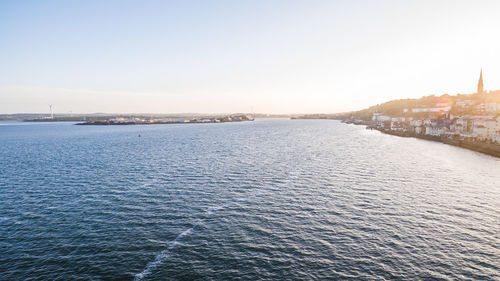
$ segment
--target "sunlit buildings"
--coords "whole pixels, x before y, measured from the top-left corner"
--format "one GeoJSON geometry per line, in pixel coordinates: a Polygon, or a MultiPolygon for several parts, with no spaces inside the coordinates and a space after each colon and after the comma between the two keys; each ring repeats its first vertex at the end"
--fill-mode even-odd
{"type": "MultiPolygon", "coordinates": [[[[404,107],[397,115],[389,114],[392,116],[378,112],[373,113],[371,121],[374,127],[385,130],[399,133],[433,137],[438,138],[447,138],[451,139],[500,144],[500,91],[485,93],[481,70],[476,94],[468,95],[462,98],[459,95],[454,97],[445,95],[433,99],[435,103],[429,102],[429,98],[424,102],[410,102],[408,107],[404,107]]],[[[392,112],[396,112],[393,107],[392,112]]]]}

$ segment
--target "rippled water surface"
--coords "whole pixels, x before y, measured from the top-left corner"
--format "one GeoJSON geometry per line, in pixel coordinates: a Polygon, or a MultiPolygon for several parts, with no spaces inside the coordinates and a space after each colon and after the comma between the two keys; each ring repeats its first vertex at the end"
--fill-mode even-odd
{"type": "Polygon", "coordinates": [[[500,280],[500,159],[451,146],[417,139],[396,137],[329,120],[287,120],[281,119],[239,123],[135,126],[75,126],[70,123],[0,123],[0,280],[290,280],[473,279],[500,280]]]}

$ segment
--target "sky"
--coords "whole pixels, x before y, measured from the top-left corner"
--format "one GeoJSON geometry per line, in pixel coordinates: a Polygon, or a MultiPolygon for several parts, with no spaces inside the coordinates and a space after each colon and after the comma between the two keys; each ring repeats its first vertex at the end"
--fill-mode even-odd
{"type": "Polygon", "coordinates": [[[53,104],[55,113],[223,113],[246,112],[273,113],[330,113],[357,110],[394,99],[417,98],[421,96],[475,92],[481,67],[486,90],[500,90],[500,1],[378,0],[319,1],[315,0],[167,1],[88,0],[82,1],[0,1],[0,113],[45,113],[49,111],[48,104],[53,104]]]}

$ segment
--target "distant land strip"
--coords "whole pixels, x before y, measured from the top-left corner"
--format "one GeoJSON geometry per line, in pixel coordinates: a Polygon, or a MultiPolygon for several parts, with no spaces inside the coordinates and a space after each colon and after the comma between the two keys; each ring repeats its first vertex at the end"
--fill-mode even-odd
{"type": "Polygon", "coordinates": [[[228,115],[230,116],[214,117],[208,117],[184,119],[160,118],[144,118],[132,117],[126,118],[122,117],[116,118],[111,118],[103,120],[91,120],[75,124],[78,125],[141,125],[164,124],[186,124],[209,123],[219,123],[234,122],[253,121],[254,119],[246,115],[228,115]]]}

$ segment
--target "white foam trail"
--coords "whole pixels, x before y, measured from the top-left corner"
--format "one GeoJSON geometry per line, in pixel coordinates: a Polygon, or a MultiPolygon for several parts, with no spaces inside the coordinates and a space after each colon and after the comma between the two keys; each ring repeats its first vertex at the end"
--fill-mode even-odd
{"type": "Polygon", "coordinates": [[[154,261],[147,264],[146,268],[140,273],[136,274],[134,280],[137,281],[143,280],[146,276],[152,273],[152,271],[165,261],[169,256],[171,250],[176,246],[180,244],[179,241],[181,239],[185,236],[191,234],[193,231],[193,227],[186,230],[181,233],[171,242],[169,247],[161,252],[156,256],[154,261]]]}
{"type": "MultiPolygon", "coordinates": [[[[169,243],[169,247],[158,254],[155,258],[155,260],[147,264],[146,268],[140,273],[136,274],[134,280],[138,281],[142,280],[151,273],[155,269],[164,262],[169,257],[170,251],[178,245],[183,245],[178,241],[185,236],[191,234],[196,226],[203,224],[203,220],[199,220],[196,225],[186,230],[178,235],[174,240],[169,243]]],[[[251,199],[264,193],[261,189],[257,191],[252,191],[245,196],[235,199],[235,201],[242,201],[251,199]]],[[[225,204],[211,207],[209,207],[206,211],[207,214],[213,214],[215,211],[223,209],[234,204],[234,202],[225,204]]]]}

